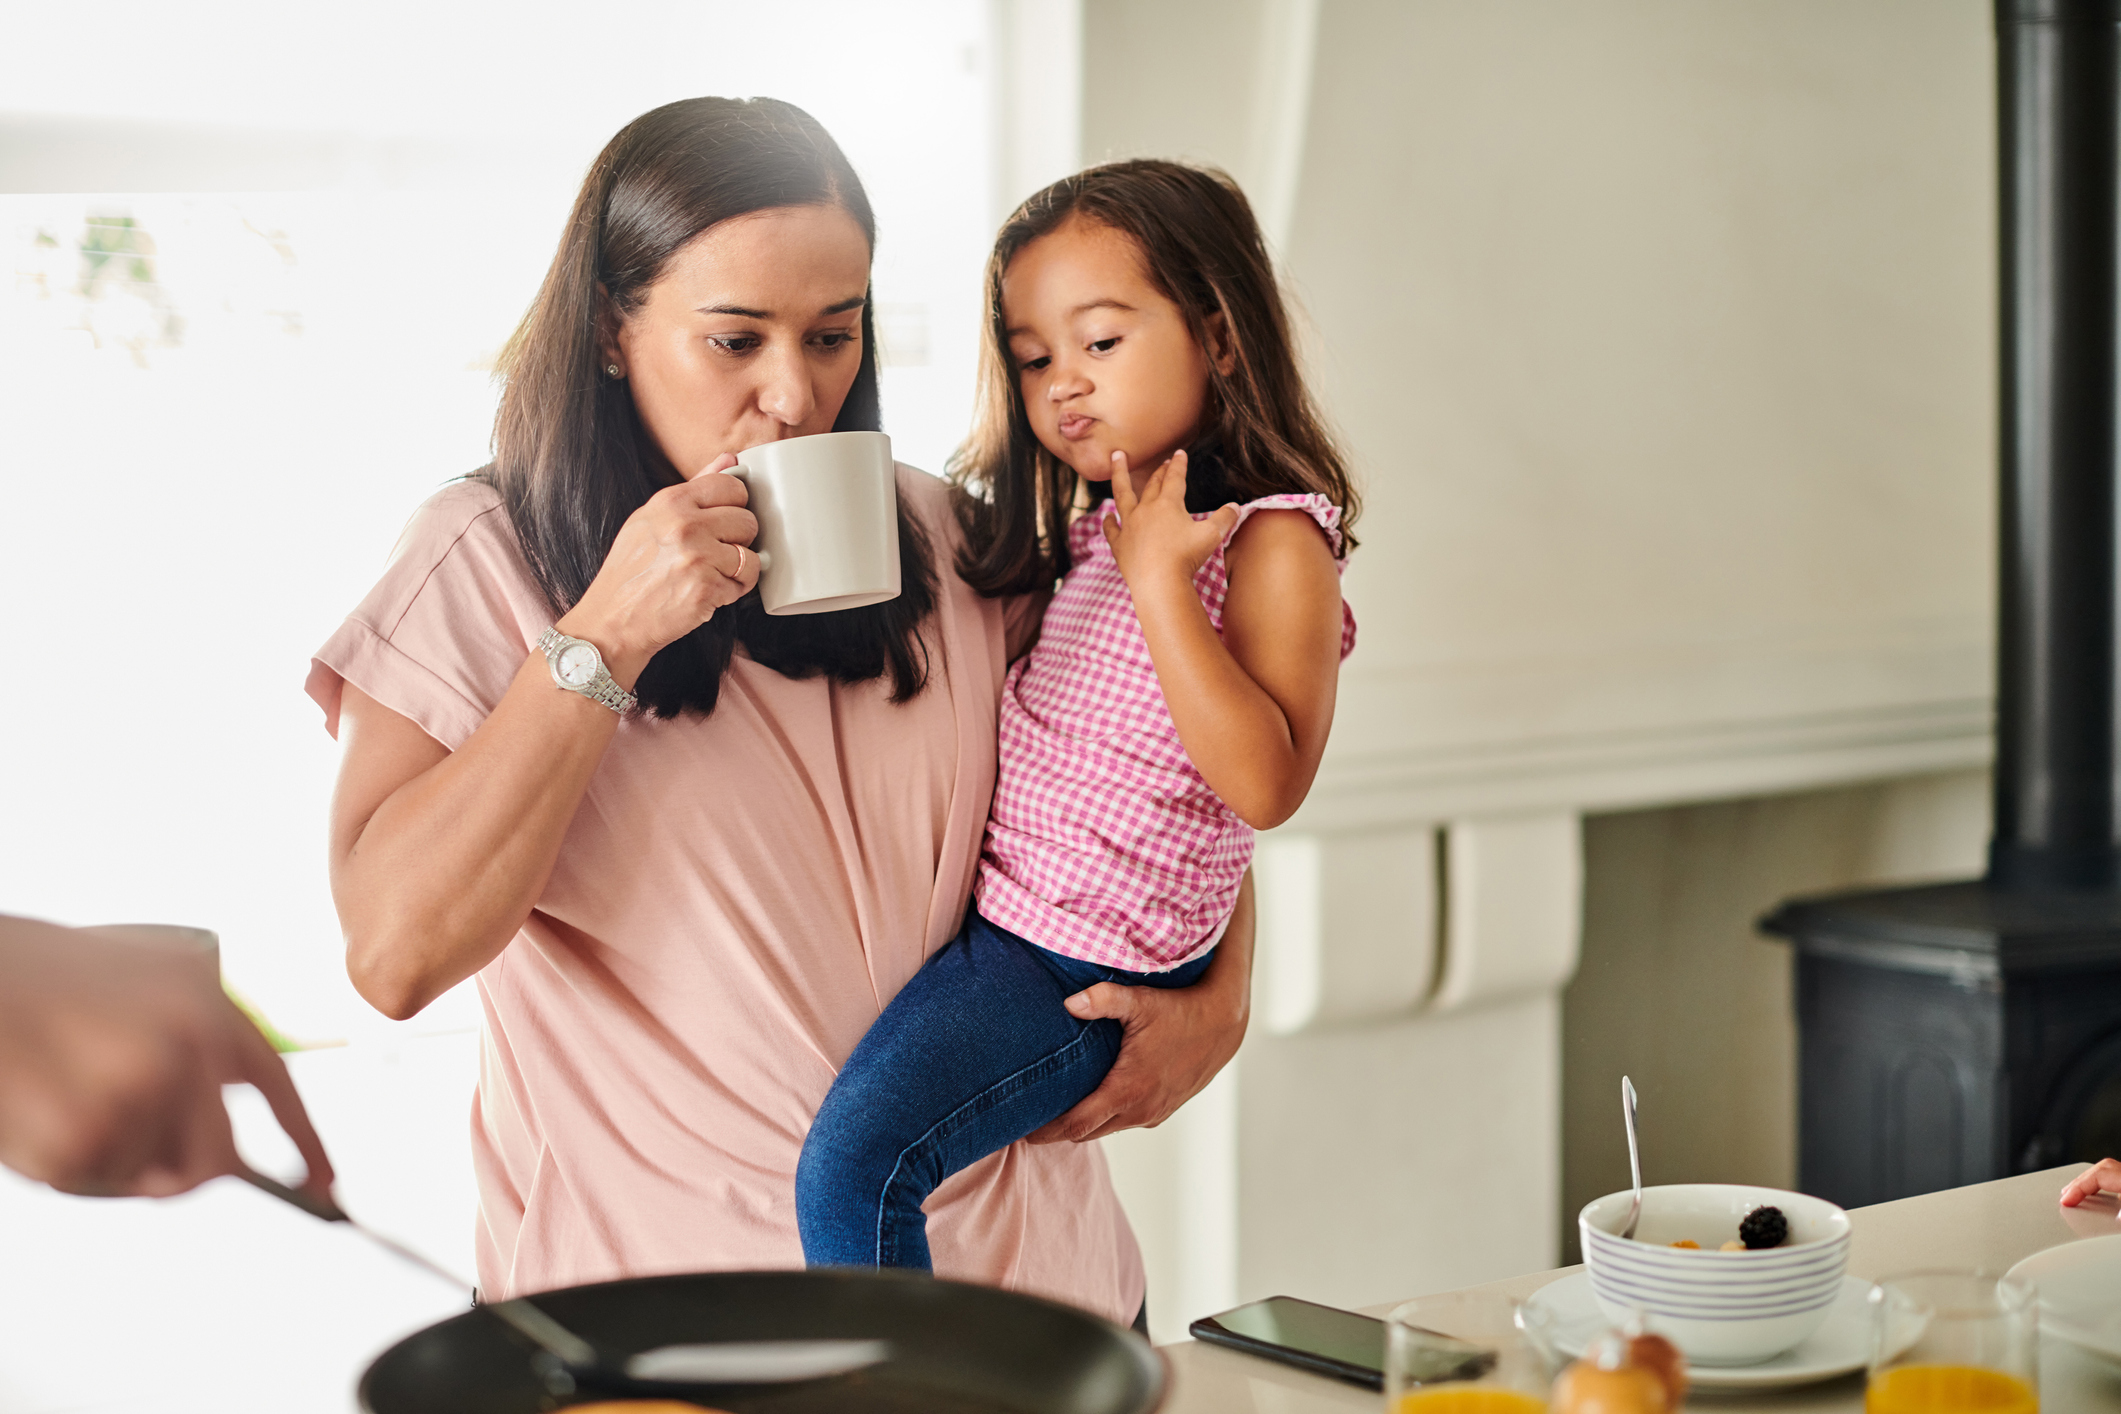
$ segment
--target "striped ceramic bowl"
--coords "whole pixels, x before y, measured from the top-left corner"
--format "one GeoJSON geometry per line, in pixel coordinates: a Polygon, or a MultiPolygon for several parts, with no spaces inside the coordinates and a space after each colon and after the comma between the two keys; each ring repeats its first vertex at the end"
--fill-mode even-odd
{"type": "Polygon", "coordinates": [[[1619,1326],[1640,1310],[1651,1328],[1673,1340],[1693,1364],[1742,1365],[1766,1360],[1804,1341],[1824,1320],[1841,1292],[1850,1238],[1849,1219],[1840,1207],[1800,1193],[1744,1185],[1683,1184],[1645,1188],[1642,1216],[1632,1241],[1617,1236],[1631,1207],[1632,1192],[1610,1194],[1587,1205],[1578,1217],[1583,1253],[1594,1294],[1606,1318],[1619,1326]],[[1765,1204],[1781,1209],[1791,1229],[1783,1246],[1731,1253],[1718,1250],[1724,1241],[1736,1239],[1742,1217],[1765,1204]],[[1700,1243],[1699,1250],[1669,1246],[1682,1238],[1700,1243]]]}

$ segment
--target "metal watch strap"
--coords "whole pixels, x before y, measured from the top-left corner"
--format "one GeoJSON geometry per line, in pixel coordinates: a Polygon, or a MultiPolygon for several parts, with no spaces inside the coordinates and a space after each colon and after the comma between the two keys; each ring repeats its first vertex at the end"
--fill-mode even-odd
{"type": "Polygon", "coordinates": [[[544,631],[535,645],[546,656],[549,666],[555,667],[554,680],[557,685],[586,697],[622,716],[631,715],[639,706],[636,695],[619,686],[602,663],[599,649],[599,670],[588,684],[578,686],[559,680],[556,669],[557,655],[566,644],[580,641],[562,633],[554,626],[544,631]]]}
{"type": "Polygon", "coordinates": [[[579,690],[581,694],[606,707],[623,717],[631,714],[638,708],[638,700],[635,695],[620,687],[607,671],[600,671],[590,684],[579,690]]]}

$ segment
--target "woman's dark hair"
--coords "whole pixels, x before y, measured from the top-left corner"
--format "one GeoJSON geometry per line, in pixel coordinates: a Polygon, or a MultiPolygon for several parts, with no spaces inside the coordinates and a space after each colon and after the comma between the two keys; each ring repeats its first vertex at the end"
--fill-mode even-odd
{"type": "Polygon", "coordinates": [[[1344,541],[1361,508],[1342,456],[1301,381],[1288,318],[1256,220],[1236,182],[1220,171],[1165,161],[1136,160],[1091,167],[1031,196],[1003,223],[985,271],[987,310],[974,429],[950,464],[967,545],[959,558],[960,575],[986,596],[1049,588],[1070,566],[1066,531],[1072,513],[1110,497],[1109,483],[1087,482],[1038,443],[1031,430],[1008,344],[1001,287],[1010,262],[1025,246],[1078,217],[1130,236],[1154,285],[1178,306],[1197,345],[1230,353],[1228,373],[1208,361],[1208,393],[1201,426],[1189,448],[1188,505],[1195,513],[1279,493],[1322,493],[1341,508],[1344,541]]]}
{"type": "MultiPolygon", "coordinates": [[[[596,575],[626,518],[660,489],[682,479],[641,422],[626,383],[603,376],[600,328],[638,308],[674,254],[706,229],[751,212],[781,207],[838,206],[855,219],[874,249],[875,219],[859,179],[830,135],[805,111],[779,100],[703,97],[664,105],[632,121],[612,139],[591,167],[536,301],[501,356],[505,385],[495,425],[494,460],[484,473],[501,497],[527,563],[557,617],[577,603],[596,575]]],[[[644,706],[666,720],[683,712],[712,713],[732,654],[740,643],[754,660],[789,677],[827,676],[845,684],[890,676],[893,702],[907,701],[925,687],[929,660],[919,630],[937,602],[931,549],[918,523],[900,506],[901,594],[876,606],[805,616],[767,617],[755,591],[654,655],[634,688],[644,706]]],[[[835,431],[880,429],[878,378],[871,308],[862,310],[859,371],[834,425],[835,431]]]]}

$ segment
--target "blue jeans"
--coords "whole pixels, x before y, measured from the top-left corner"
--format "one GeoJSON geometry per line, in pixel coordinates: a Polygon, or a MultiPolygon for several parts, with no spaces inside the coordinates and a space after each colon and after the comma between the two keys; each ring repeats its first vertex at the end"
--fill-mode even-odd
{"type": "Polygon", "coordinates": [[[1081,1022],[1065,1011],[1066,998],[1099,982],[1172,988],[1190,985],[1206,970],[1211,953],[1163,973],[1137,973],[1063,957],[991,925],[973,909],[961,931],[907,983],[860,1041],[821,1106],[803,1148],[796,1176],[796,1208],[806,1261],[810,1264],[932,1269],[921,1205],[944,1179],[1059,1117],[1095,1089],[1118,1056],[1123,1028],[1111,1019],[1081,1022]]]}

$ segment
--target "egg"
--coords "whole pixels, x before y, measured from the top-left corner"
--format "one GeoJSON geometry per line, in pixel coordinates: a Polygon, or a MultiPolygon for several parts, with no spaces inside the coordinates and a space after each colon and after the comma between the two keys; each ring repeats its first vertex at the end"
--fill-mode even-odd
{"type": "Polygon", "coordinates": [[[1632,1336],[1628,1344],[1628,1357],[1630,1365],[1653,1372],[1666,1387],[1670,1407],[1675,1410],[1682,1406],[1688,1385],[1685,1360],[1678,1348],[1664,1337],[1652,1334],[1632,1336]]]}
{"type": "Polygon", "coordinates": [[[1565,1368],[1554,1384],[1550,1406],[1551,1414],[1671,1414],[1673,1407],[1666,1385],[1655,1370],[1631,1366],[1609,1369],[1581,1360],[1565,1368]]]}

